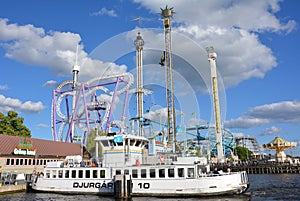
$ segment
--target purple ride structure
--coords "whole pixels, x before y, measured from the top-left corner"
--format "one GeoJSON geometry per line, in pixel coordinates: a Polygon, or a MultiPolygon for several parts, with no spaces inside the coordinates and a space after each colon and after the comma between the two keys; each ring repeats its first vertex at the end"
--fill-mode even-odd
{"type": "Polygon", "coordinates": [[[53,92],[51,116],[51,121],[52,133],[54,141],[75,142],[81,141],[82,144],[85,144],[85,140],[91,129],[96,129],[107,133],[112,129],[117,129],[121,133],[124,128],[124,124],[127,98],[128,98],[128,90],[133,84],[133,77],[131,73],[126,73],[111,75],[106,75],[94,78],[84,83],[78,82],[79,65],[75,65],[73,69],[73,80],[67,80],[60,84],[53,92]],[[124,101],[121,121],[113,121],[112,118],[115,103],[119,101],[119,95],[124,94],[124,101]]]}

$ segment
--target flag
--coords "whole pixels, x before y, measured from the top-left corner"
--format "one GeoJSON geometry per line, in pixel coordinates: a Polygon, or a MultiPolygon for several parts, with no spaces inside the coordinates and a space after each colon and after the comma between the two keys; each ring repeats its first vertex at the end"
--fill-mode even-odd
{"type": "Polygon", "coordinates": [[[74,136],[73,139],[75,141],[81,141],[81,137],[79,136],[74,136]]]}

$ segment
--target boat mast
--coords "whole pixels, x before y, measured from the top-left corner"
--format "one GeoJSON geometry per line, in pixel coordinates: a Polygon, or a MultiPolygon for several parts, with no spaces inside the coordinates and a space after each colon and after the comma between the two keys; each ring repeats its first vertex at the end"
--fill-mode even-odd
{"type": "Polygon", "coordinates": [[[222,139],[222,132],[221,128],[220,111],[219,100],[218,91],[217,78],[216,65],[216,61],[217,55],[214,51],[214,48],[212,47],[207,47],[206,50],[208,54],[208,60],[210,64],[211,70],[211,76],[212,84],[213,96],[214,110],[215,122],[216,136],[217,156],[218,162],[224,162],[223,146],[222,139]]]}
{"type": "Polygon", "coordinates": [[[170,18],[172,18],[174,13],[173,8],[168,8],[166,5],[165,9],[161,9],[161,16],[163,20],[164,18],[164,44],[165,46],[164,57],[166,73],[166,88],[167,110],[167,127],[168,143],[173,144],[173,152],[175,152],[176,136],[176,118],[174,102],[174,86],[173,73],[172,52],[171,23],[170,18]]]}
{"type": "Polygon", "coordinates": [[[134,42],[134,44],[136,48],[136,64],[137,74],[136,72],[137,80],[137,86],[136,90],[137,102],[137,114],[138,122],[137,120],[138,130],[138,136],[143,136],[143,97],[144,93],[143,84],[143,74],[142,53],[143,49],[144,41],[140,34],[140,32],[138,32],[138,34],[134,42]]]}

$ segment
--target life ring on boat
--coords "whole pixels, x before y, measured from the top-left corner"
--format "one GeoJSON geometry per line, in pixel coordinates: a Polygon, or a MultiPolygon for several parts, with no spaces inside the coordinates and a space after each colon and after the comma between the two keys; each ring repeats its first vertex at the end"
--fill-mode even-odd
{"type": "Polygon", "coordinates": [[[160,158],[160,162],[163,163],[166,161],[166,156],[165,155],[161,155],[160,158]]]}

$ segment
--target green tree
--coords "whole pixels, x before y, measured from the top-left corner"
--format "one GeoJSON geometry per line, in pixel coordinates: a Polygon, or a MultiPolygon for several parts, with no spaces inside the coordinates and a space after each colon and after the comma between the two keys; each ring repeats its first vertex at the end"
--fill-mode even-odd
{"type": "Polygon", "coordinates": [[[236,153],[241,161],[245,161],[251,158],[253,154],[254,153],[245,147],[237,146],[236,149],[236,153]]]}
{"type": "Polygon", "coordinates": [[[18,113],[14,111],[8,111],[7,116],[0,112],[0,134],[5,134],[14,136],[18,136],[31,137],[31,132],[24,124],[23,126],[24,118],[20,117],[18,117],[18,113]]]}
{"type": "MultiPolygon", "coordinates": [[[[93,156],[97,155],[96,154],[96,149],[95,151],[96,145],[95,141],[96,135],[96,131],[95,129],[91,129],[90,133],[87,137],[86,148],[89,153],[93,156]]],[[[98,148],[98,152],[100,157],[102,154],[102,148],[99,144],[98,148]]],[[[107,134],[102,131],[98,131],[98,135],[105,135],[107,134]]]]}

